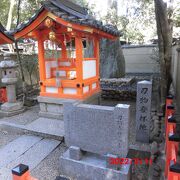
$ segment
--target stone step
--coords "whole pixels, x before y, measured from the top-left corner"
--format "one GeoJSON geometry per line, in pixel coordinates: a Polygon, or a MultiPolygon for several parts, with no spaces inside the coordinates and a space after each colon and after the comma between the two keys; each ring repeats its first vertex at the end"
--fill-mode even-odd
{"type": "Polygon", "coordinates": [[[11,162],[16,159],[25,152],[42,139],[41,137],[29,136],[24,135],[16,139],[10,143],[0,149],[0,168],[4,167],[11,162]]]}
{"type": "MultiPolygon", "coordinates": [[[[12,176],[11,171],[14,167],[21,163],[24,164],[28,165],[30,169],[30,171],[32,170],[43,160],[60,144],[60,142],[55,140],[43,139],[41,138],[40,140],[28,149],[24,151],[21,155],[12,160],[12,161],[2,168],[0,168],[0,179],[5,180],[12,180],[12,176]]],[[[23,142],[26,143],[26,141],[23,142]]],[[[17,146],[19,147],[18,144],[17,146]]],[[[28,136],[27,137],[28,139],[28,136]]]]}
{"type": "Polygon", "coordinates": [[[4,129],[8,131],[13,129],[14,130],[20,132],[37,136],[41,136],[41,137],[54,139],[60,141],[62,141],[64,138],[64,121],[60,120],[45,118],[38,118],[38,119],[27,125],[22,125],[11,123],[5,121],[1,121],[0,124],[0,126],[4,129]]]}
{"type": "Polygon", "coordinates": [[[64,121],[60,120],[53,119],[47,118],[38,118],[38,119],[34,121],[28,125],[26,127],[27,130],[32,131],[39,133],[41,133],[54,136],[63,137],[64,137],[64,121]]]}

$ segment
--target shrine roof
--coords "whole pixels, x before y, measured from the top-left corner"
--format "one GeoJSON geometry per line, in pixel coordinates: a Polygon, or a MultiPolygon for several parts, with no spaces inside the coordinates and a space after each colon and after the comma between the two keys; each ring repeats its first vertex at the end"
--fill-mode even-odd
{"type": "Polygon", "coordinates": [[[10,36],[11,35],[12,35],[18,32],[19,32],[28,26],[45,10],[66,21],[69,22],[76,24],[78,24],[84,26],[88,26],[94,28],[95,28],[104,32],[112,35],[118,37],[122,35],[122,32],[118,30],[115,26],[109,25],[110,24],[105,25],[100,21],[96,20],[95,18],[88,14],[88,10],[68,0],[47,0],[41,3],[42,7],[27,21],[21,24],[15,29],[8,32],[10,36]]]}
{"type": "Polygon", "coordinates": [[[6,30],[0,22],[0,44],[5,44],[8,43],[6,44],[11,43],[14,41],[13,36],[9,35],[6,30]]]}

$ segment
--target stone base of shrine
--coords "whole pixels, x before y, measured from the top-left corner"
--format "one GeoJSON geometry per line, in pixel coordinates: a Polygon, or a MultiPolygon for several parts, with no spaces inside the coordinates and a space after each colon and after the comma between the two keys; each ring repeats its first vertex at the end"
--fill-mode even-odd
{"type": "Polygon", "coordinates": [[[40,106],[40,110],[39,115],[41,117],[50,118],[59,119],[63,119],[64,112],[64,108],[63,107],[64,103],[68,102],[69,103],[74,103],[79,102],[83,103],[90,104],[98,105],[100,102],[100,93],[97,93],[84,100],[65,99],[61,98],[55,98],[40,96],[38,97],[38,101],[40,106]]]}
{"type": "Polygon", "coordinates": [[[39,116],[47,118],[62,119],[63,119],[63,113],[64,115],[63,111],[64,111],[63,105],[64,103],[69,102],[73,103],[77,102],[77,100],[67,99],[55,98],[39,96],[38,98],[39,106],[40,104],[40,109],[39,116]]]}
{"type": "Polygon", "coordinates": [[[97,155],[90,153],[86,153],[86,154],[82,156],[81,160],[75,160],[70,158],[69,148],[60,158],[60,166],[61,174],[70,178],[78,180],[90,180],[94,179],[105,180],[130,180],[131,178],[131,165],[129,164],[125,165],[124,164],[120,170],[116,170],[108,168],[107,169],[106,159],[105,157],[97,155]]]}
{"type": "Polygon", "coordinates": [[[3,103],[5,104],[1,105],[0,115],[4,117],[8,117],[16,115],[21,113],[26,109],[23,107],[23,103],[22,102],[10,103],[6,102],[8,103],[3,103]]]}

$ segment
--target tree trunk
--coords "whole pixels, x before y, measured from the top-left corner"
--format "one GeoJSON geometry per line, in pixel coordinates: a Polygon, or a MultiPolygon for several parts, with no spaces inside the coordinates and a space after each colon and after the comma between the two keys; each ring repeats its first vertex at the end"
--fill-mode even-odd
{"type": "MultiPolygon", "coordinates": [[[[19,64],[21,73],[21,77],[23,82],[23,86],[25,86],[25,79],[23,69],[22,63],[19,51],[18,44],[18,40],[15,41],[15,45],[17,56],[17,57],[19,64]]],[[[18,27],[20,20],[20,8],[21,0],[18,0],[17,13],[17,20],[16,27],[18,27]]]]}
{"type": "Polygon", "coordinates": [[[170,24],[170,21],[168,20],[167,9],[167,4],[162,1],[164,0],[154,0],[155,4],[155,9],[157,28],[158,40],[159,50],[160,68],[161,72],[160,87],[160,94],[161,106],[161,110],[163,110],[165,106],[165,103],[166,97],[169,91],[172,80],[171,75],[171,69],[172,49],[172,32],[170,24]]]}
{"type": "MultiPolygon", "coordinates": [[[[13,11],[15,3],[15,0],[10,0],[10,6],[9,10],[7,23],[6,28],[8,31],[12,28],[11,27],[13,16],[13,11]]],[[[14,50],[12,45],[8,45],[8,47],[10,52],[14,52],[14,50]]]]}
{"type": "Polygon", "coordinates": [[[8,15],[8,19],[6,27],[7,30],[10,30],[11,28],[12,21],[13,15],[13,11],[15,3],[15,0],[10,0],[10,6],[8,15]]]}

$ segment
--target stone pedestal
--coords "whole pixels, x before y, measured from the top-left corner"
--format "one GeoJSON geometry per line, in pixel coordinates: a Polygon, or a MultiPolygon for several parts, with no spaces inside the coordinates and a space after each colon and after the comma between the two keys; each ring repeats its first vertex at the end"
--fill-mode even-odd
{"type": "Polygon", "coordinates": [[[0,115],[3,116],[12,116],[20,113],[24,111],[23,103],[17,101],[16,98],[16,90],[15,85],[18,80],[16,76],[16,72],[17,64],[12,60],[11,59],[9,54],[5,54],[4,57],[4,61],[1,61],[0,64],[0,68],[2,71],[2,83],[6,85],[7,95],[7,102],[5,103],[1,106],[0,115]]]}
{"type": "Polygon", "coordinates": [[[38,101],[40,106],[40,110],[39,115],[41,117],[50,118],[59,119],[63,119],[64,113],[64,105],[65,103],[69,103],[74,104],[72,103],[80,102],[90,104],[99,104],[99,101],[100,93],[97,93],[83,101],[79,100],[70,99],[56,98],[40,96],[38,97],[38,101]]]}
{"type": "Polygon", "coordinates": [[[73,179],[80,180],[96,180],[94,179],[101,180],[130,180],[131,178],[131,165],[129,164],[123,164],[119,170],[112,169],[107,167],[106,164],[106,157],[95,154],[89,153],[87,153],[81,157],[81,160],[72,159],[70,156],[70,151],[68,150],[61,156],[60,161],[60,169],[63,174],[64,175],[73,179]]]}
{"type": "Polygon", "coordinates": [[[38,98],[39,106],[40,104],[40,109],[39,116],[42,117],[48,118],[61,119],[61,120],[63,119],[64,111],[64,104],[68,102],[69,103],[74,103],[78,101],[76,100],[67,99],[55,98],[39,96],[38,98]]]}
{"type": "Polygon", "coordinates": [[[5,116],[3,117],[8,117],[16,115],[22,113],[24,110],[23,104],[21,102],[18,102],[14,103],[5,103],[1,106],[0,115],[5,116]]]}

